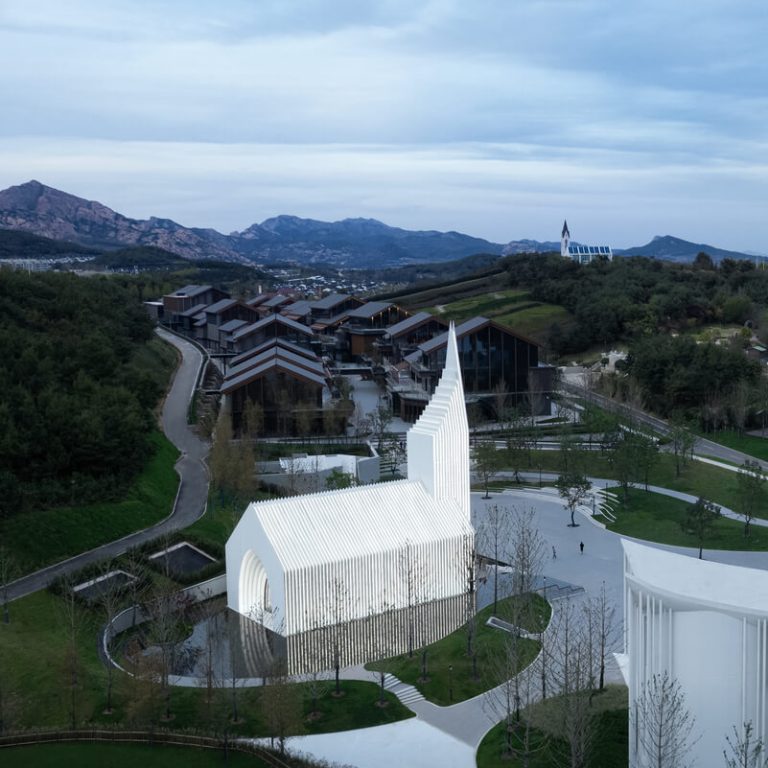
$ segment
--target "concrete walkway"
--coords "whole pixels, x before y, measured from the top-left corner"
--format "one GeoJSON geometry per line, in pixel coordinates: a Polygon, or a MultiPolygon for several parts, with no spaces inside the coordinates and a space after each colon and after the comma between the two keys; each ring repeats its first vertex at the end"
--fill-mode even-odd
{"type": "Polygon", "coordinates": [[[208,473],[205,460],[210,446],[190,430],[187,424],[187,412],[203,359],[202,353],[191,343],[162,329],[156,329],[157,335],[177,348],[183,355],[164,403],[161,418],[163,432],[182,453],[175,466],[180,478],[179,490],[172,512],[166,519],[155,525],[56,564],[46,567],[13,582],[8,587],[9,600],[15,600],[44,588],[60,576],[77,571],[89,564],[120,555],[129,549],[170,532],[187,527],[204,513],[208,491],[208,473]]]}
{"type": "MultiPolygon", "coordinates": [[[[289,750],[360,768],[388,768],[399,765],[420,768],[475,768],[475,750],[489,729],[499,720],[491,710],[487,693],[449,707],[441,707],[422,699],[409,699],[411,685],[400,688],[393,682],[390,689],[405,694],[400,698],[416,715],[416,719],[356,731],[292,738],[289,742],[289,750]]],[[[562,501],[556,495],[531,489],[509,489],[502,492],[493,492],[490,500],[483,499],[481,493],[472,493],[473,524],[480,525],[488,506],[493,504],[534,510],[537,526],[546,543],[547,559],[543,568],[547,579],[569,582],[584,587],[584,597],[598,596],[604,586],[609,601],[616,607],[619,618],[623,608],[623,559],[620,536],[592,523],[586,507],[581,510],[581,525],[573,529],[567,525],[569,518],[562,501]],[[551,557],[553,546],[557,556],[551,557]]],[[[768,570],[768,552],[735,552],[704,550],[707,559],[768,570]]],[[[376,682],[375,674],[359,666],[341,671],[344,678],[376,682]]],[[[644,543],[693,557],[699,554],[695,549],[644,543]]],[[[653,488],[658,492],[695,502],[695,497],[666,489],[653,488]]],[[[608,681],[621,682],[618,666],[610,665],[608,681]]],[[[601,487],[616,485],[616,481],[594,478],[595,483],[601,487]]]]}

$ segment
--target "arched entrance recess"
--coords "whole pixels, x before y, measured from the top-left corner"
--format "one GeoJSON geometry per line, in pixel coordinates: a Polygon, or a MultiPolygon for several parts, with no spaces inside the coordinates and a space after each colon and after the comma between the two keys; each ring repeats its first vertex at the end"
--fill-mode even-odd
{"type": "Polygon", "coordinates": [[[254,554],[252,550],[248,550],[241,563],[239,591],[240,601],[239,612],[272,629],[272,608],[269,581],[266,570],[258,557],[254,554]]]}

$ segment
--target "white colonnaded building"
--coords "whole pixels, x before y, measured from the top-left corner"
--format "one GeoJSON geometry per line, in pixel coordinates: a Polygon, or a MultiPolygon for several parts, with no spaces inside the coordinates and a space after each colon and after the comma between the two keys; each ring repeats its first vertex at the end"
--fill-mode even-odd
{"type": "Polygon", "coordinates": [[[475,538],[470,519],[469,436],[455,332],[451,324],[443,373],[431,400],[407,436],[408,479],[252,503],[246,509],[226,545],[228,607],[259,622],[285,638],[331,624],[353,621],[410,607],[417,589],[420,604],[465,595],[471,588],[471,562],[475,538]]]}
{"type": "Polygon", "coordinates": [[[644,686],[656,675],[668,674],[670,679],[679,683],[688,710],[695,718],[690,757],[699,766],[722,765],[727,736],[733,737],[733,726],[741,733],[743,724],[752,722],[754,744],[759,737],[765,744],[768,737],[768,571],[701,560],[624,540],[625,623],[630,711],[629,766],[639,768],[648,765],[641,749],[645,725],[633,709],[642,696],[644,686]]]}

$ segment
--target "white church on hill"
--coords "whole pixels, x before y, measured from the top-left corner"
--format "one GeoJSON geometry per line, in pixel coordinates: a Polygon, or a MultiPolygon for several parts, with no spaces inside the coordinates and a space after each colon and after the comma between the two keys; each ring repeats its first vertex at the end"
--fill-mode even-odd
{"type": "Polygon", "coordinates": [[[612,262],[613,257],[612,248],[606,245],[600,246],[588,246],[572,243],[567,221],[564,221],[561,237],[561,256],[565,258],[569,258],[581,264],[587,264],[597,259],[605,259],[612,262]]]}
{"type": "Polygon", "coordinates": [[[468,594],[475,536],[470,522],[469,435],[455,331],[451,324],[444,372],[431,400],[407,436],[409,479],[252,503],[247,508],[226,545],[228,607],[259,622],[286,638],[340,621],[351,621],[410,607],[417,587],[419,604],[468,594]],[[419,565],[414,571],[406,564],[419,565]]]}

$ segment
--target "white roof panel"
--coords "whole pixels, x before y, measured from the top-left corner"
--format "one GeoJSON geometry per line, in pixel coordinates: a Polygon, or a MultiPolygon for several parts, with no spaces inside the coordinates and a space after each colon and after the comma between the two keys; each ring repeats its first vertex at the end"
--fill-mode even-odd
{"type": "Polygon", "coordinates": [[[241,524],[253,515],[259,519],[286,571],[305,569],[320,564],[366,556],[383,551],[400,549],[407,544],[429,543],[470,533],[468,520],[457,503],[436,500],[427,493],[420,481],[402,480],[292,497],[251,503],[244,514],[241,524]]]}

